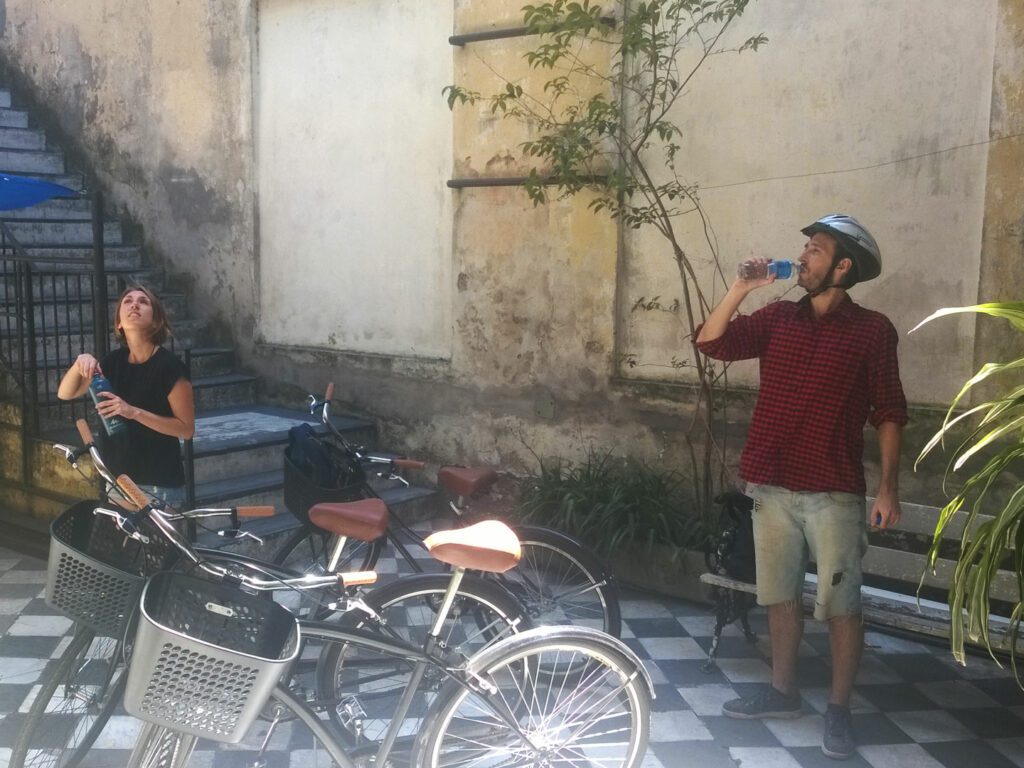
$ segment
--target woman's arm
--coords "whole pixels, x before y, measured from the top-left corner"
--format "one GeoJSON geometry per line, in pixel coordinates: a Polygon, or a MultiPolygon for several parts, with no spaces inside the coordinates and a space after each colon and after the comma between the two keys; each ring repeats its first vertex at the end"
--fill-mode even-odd
{"type": "Polygon", "coordinates": [[[82,353],[69,368],[61,380],[57,394],[59,399],[70,400],[83,396],[87,390],[92,377],[95,372],[102,372],[98,362],[95,357],[87,353],[82,353]]]}
{"type": "Polygon", "coordinates": [[[118,415],[124,418],[134,420],[154,431],[182,439],[191,439],[194,434],[195,417],[194,400],[192,386],[188,379],[182,377],[176,383],[168,395],[168,402],[171,408],[173,416],[160,416],[131,405],[115,394],[110,392],[100,393],[104,399],[96,408],[103,417],[118,415]]]}

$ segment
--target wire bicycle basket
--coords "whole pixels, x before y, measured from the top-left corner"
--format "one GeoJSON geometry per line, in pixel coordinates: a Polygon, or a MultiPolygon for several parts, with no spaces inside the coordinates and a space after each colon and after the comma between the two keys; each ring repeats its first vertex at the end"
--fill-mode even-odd
{"type": "Polygon", "coordinates": [[[79,502],[71,506],[50,524],[51,541],[45,597],[46,603],[75,621],[92,629],[100,636],[121,637],[138,601],[148,575],[166,567],[174,556],[169,544],[159,536],[150,536],[150,543],[145,545],[131,539],[119,530],[111,518],[92,513],[101,503],[93,500],[79,502]]]}
{"type": "Polygon", "coordinates": [[[229,584],[213,582],[178,572],[161,572],[152,577],[142,593],[139,620],[123,704],[129,714],[149,722],[224,743],[236,743],[241,740],[267,702],[275,686],[300,652],[298,620],[280,604],[245,592],[229,584]]]}

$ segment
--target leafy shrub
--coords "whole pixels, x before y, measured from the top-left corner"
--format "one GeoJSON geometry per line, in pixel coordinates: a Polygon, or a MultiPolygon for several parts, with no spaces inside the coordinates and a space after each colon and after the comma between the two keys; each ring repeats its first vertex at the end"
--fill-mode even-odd
{"type": "Polygon", "coordinates": [[[678,472],[655,467],[639,461],[614,457],[610,452],[601,453],[591,449],[579,464],[560,461],[548,463],[539,461],[539,470],[524,479],[518,511],[525,521],[558,529],[581,539],[605,556],[631,545],[668,545],[678,550],[697,549],[703,545],[707,534],[706,525],[692,509],[692,491],[686,479],[678,472]]]}

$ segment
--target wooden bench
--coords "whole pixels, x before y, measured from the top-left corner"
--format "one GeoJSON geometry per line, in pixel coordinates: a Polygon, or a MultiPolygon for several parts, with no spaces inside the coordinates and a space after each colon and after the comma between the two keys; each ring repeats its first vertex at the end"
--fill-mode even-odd
{"type": "MultiPolygon", "coordinates": [[[[861,591],[864,620],[870,624],[942,638],[949,638],[951,618],[945,599],[956,561],[940,555],[933,572],[929,571],[923,582],[922,599],[918,599],[918,586],[927,567],[927,549],[932,539],[939,512],[938,508],[903,502],[900,523],[885,531],[869,532],[869,548],[863,560],[864,586],[861,591]]],[[[712,587],[717,619],[714,637],[705,670],[713,669],[723,628],[738,619],[748,640],[755,640],[747,619],[747,611],[755,605],[756,585],[715,573],[704,573],[699,580],[712,587]]],[[[990,594],[993,599],[1015,605],[1020,599],[1016,574],[1009,569],[998,571],[990,594]]],[[[1009,652],[1009,620],[992,614],[988,622],[993,647],[1009,652]]],[[[966,515],[956,516],[944,532],[944,549],[940,554],[956,557],[966,515]]],[[[805,579],[803,603],[808,613],[813,613],[816,575],[810,572],[805,579]]],[[[979,525],[992,518],[979,515],[974,524],[979,525]]],[[[1024,639],[1017,641],[1017,653],[1024,652],[1024,639]]],[[[867,498],[869,510],[874,499],[867,498]]]]}

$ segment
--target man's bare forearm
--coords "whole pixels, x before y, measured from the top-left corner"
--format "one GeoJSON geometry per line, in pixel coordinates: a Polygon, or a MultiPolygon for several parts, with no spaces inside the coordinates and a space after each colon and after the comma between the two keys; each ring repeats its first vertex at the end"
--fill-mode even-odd
{"type": "Polygon", "coordinates": [[[721,301],[711,312],[705,322],[697,338],[698,343],[708,342],[720,338],[726,331],[733,316],[748,293],[756,283],[745,282],[737,280],[730,288],[721,301]]]}

